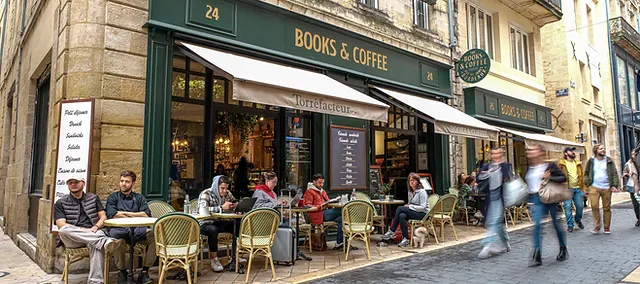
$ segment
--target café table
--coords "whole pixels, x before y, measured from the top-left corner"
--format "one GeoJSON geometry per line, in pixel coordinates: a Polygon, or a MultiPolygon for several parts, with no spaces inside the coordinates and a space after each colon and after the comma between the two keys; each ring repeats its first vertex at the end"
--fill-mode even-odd
{"type": "Polygon", "coordinates": [[[386,221],[393,219],[389,216],[388,212],[387,207],[391,205],[401,205],[405,203],[403,200],[395,200],[397,199],[391,200],[381,200],[377,199],[379,200],[372,200],[370,201],[374,204],[381,205],[381,215],[384,217],[385,221],[384,227],[385,233],[387,229],[388,231],[388,227],[390,223],[386,221]]]}
{"type": "MultiPolygon", "coordinates": [[[[134,235],[134,231],[136,227],[148,227],[153,226],[157,219],[152,217],[133,217],[129,218],[121,218],[109,219],[104,222],[104,225],[108,227],[128,227],[130,230],[129,238],[130,242],[129,247],[130,245],[129,254],[130,254],[129,261],[129,271],[128,275],[127,284],[132,284],[136,283],[134,280],[133,262],[134,256],[134,248],[135,244],[134,235]]],[[[154,244],[148,244],[151,245],[156,245],[154,244]]]]}
{"type": "MultiPolygon", "coordinates": [[[[309,261],[312,261],[312,258],[307,256],[300,250],[299,243],[299,237],[298,239],[299,233],[299,221],[300,219],[299,214],[301,213],[305,213],[310,212],[316,210],[313,208],[294,207],[290,209],[286,208],[283,210],[290,210],[296,214],[296,238],[297,238],[296,242],[297,260],[301,259],[309,261]]],[[[311,238],[311,236],[308,237],[311,238]]]]}

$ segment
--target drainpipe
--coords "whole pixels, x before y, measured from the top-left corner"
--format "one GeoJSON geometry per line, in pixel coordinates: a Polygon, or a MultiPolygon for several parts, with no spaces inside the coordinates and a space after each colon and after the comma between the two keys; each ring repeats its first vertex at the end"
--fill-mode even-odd
{"type": "MultiPolygon", "coordinates": [[[[454,27],[453,6],[454,0],[447,0],[448,17],[449,39],[449,45],[448,47],[450,51],[450,65],[454,66],[454,56],[453,54],[456,43],[454,32],[454,27]]],[[[451,136],[451,141],[453,146],[451,155],[453,156],[452,165],[453,173],[450,177],[450,183],[457,175],[457,162],[456,164],[457,156],[457,152],[458,142],[457,144],[458,137],[454,136],[451,136]]],[[[451,90],[451,95],[455,98],[453,95],[453,87],[451,90]]],[[[455,76],[455,65],[454,67],[454,78],[455,76]]]]}
{"type": "MultiPolygon", "coordinates": [[[[624,135],[621,129],[621,125],[617,122],[622,119],[619,116],[619,88],[616,76],[617,72],[617,59],[612,42],[611,37],[611,32],[609,10],[609,0],[605,0],[605,10],[607,26],[607,37],[610,57],[611,79],[612,88],[614,100],[614,109],[615,123],[618,136],[623,138],[624,135]]],[[[620,151],[619,166],[622,166],[624,164],[623,160],[623,147],[624,139],[618,139],[618,144],[620,151]]]]}

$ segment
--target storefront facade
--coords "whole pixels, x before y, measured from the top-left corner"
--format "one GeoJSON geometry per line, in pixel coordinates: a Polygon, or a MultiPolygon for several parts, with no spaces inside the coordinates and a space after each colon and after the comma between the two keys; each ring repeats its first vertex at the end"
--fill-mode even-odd
{"type": "Polygon", "coordinates": [[[278,188],[305,188],[313,173],[323,173],[327,178],[325,187],[330,190],[369,190],[369,177],[356,178],[337,169],[341,162],[335,159],[340,128],[359,138],[358,143],[366,144],[357,153],[352,164],[359,173],[369,172],[369,165],[375,164],[378,131],[384,130],[390,136],[410,135],[399,145],[408,148],[402,162],[405,172],[418,171],[418,142],[429,153],[428,166],[420,168],[432,174],[438,189],[448,187],[449,173],[447,143],[449,137],[428,130],[433,124],[415,115],[414,110],[401,111],[373,97],[373,86],[381,86],[443,101],[450,96],[449,66],[325,23],[258,1],[220,2],[218,7],[209,6],[205,1],[151,1],[148,26],[149,31],[142,191],[148,198],[170,200],[172,195],[195,194],[208,187],[214,173],[234,176],[240,172],[235,170],[243,156],[250,162],[250,190],[261,171],[275,171],[279,178],[278,188]],[[347,97],[341,90],[328,94],[309,90],[310,86],[293,83],[301,72],[322,74],[382,105],[377,107],[390,115],[372,117],[368,110],[359,114],[341,112],[337,105],[355,108],[375,105],[363,98],[347,97]],[[224,58],[234,58],[252,64],[273,64],[291,71],[290,79],[269,74],[249,74],[243,70],[234,70],[233,64],[223,65],[224,58]],[[264,91],[244,87],[245,82],[279,90],[264,91]],[[296,94],[314,94],[318,97],[304,98],[296,94]],[[181,192],[174,193],[174,187],[181,187],[181,192]],[[167,177],[171,178],[172,186],[167,186],[167,177]],[[342,182],[353,177],[353,182],[342,182]]]}

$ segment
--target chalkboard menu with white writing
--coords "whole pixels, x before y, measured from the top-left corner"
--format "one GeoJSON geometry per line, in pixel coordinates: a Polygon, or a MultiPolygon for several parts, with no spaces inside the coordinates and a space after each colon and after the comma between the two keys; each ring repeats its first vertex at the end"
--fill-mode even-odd
{"type": "Polygon", "coordinates": [[[377,194],[380,192],[382,180],[381,175],[381,170],[380,166],[375,165],[371,165],[369,171],[369,176],[370,174],[369,181],[370,179],[369,192],[370,196],[377,194]]]}
{"type": "MultiPolygon", "coordinates": [[[[66,182],[68,178],[85,179],[85,191],[87,190],[90,179],[90,164],[92,141],[94,99],[81,100],[65,101],[61,102],[59,122],[59,126],[54,193],[54,203],[67,194],[69,194],[69,190],[66,182]]],[[[52,214],[51,232],[56,232],[58,229],[52,214]]]]}
{"type": "Polygon", "coordinates": [[[353,128],[338,126],[331,126],[330,139],[330,162],[331,166],[330,187],[333,190],[367,189],[367,166],[366,151],[367,145],[366,134],[366,130],[362,128],[353,128]]]}

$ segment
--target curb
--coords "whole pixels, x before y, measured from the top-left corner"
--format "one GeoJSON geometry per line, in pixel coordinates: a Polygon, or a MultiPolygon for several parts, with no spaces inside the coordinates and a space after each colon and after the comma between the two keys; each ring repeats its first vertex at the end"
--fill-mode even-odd
{"type": "MultiPolygon", "coordinates": [[[[289,279],[282,279],[272,283],[288,283],[297,284],[327,277],[341,273],[377,264],[400,259],[419,254],[443,249],[464,244],[483,239],[485,237],[483,233],[462,241],[457,241],[438,245],[428,248],[415,250],[415,249],[408,250],[402,253],[395,254],[388,258],[352,265],[354,266],[342,266],[339,271],[331,271],[327,273],[327,270],[305,274],[304,276],[292,277],[289,279]]],[[[529,228],[534,226],[534,224],[522,224],[522,226],[511,227],[511,229],[507,229],[508,232],[513,232],[529,228]]],[[[614,202],[610,205],[615,205],[631,201],[629,197],[628,198],[614,202]]],[[[591,208],[585,208],[582,212],[591,212],[591,208]]],[[[551,218],[542,222],[542,224],[550,222],[551,218]]]]}

